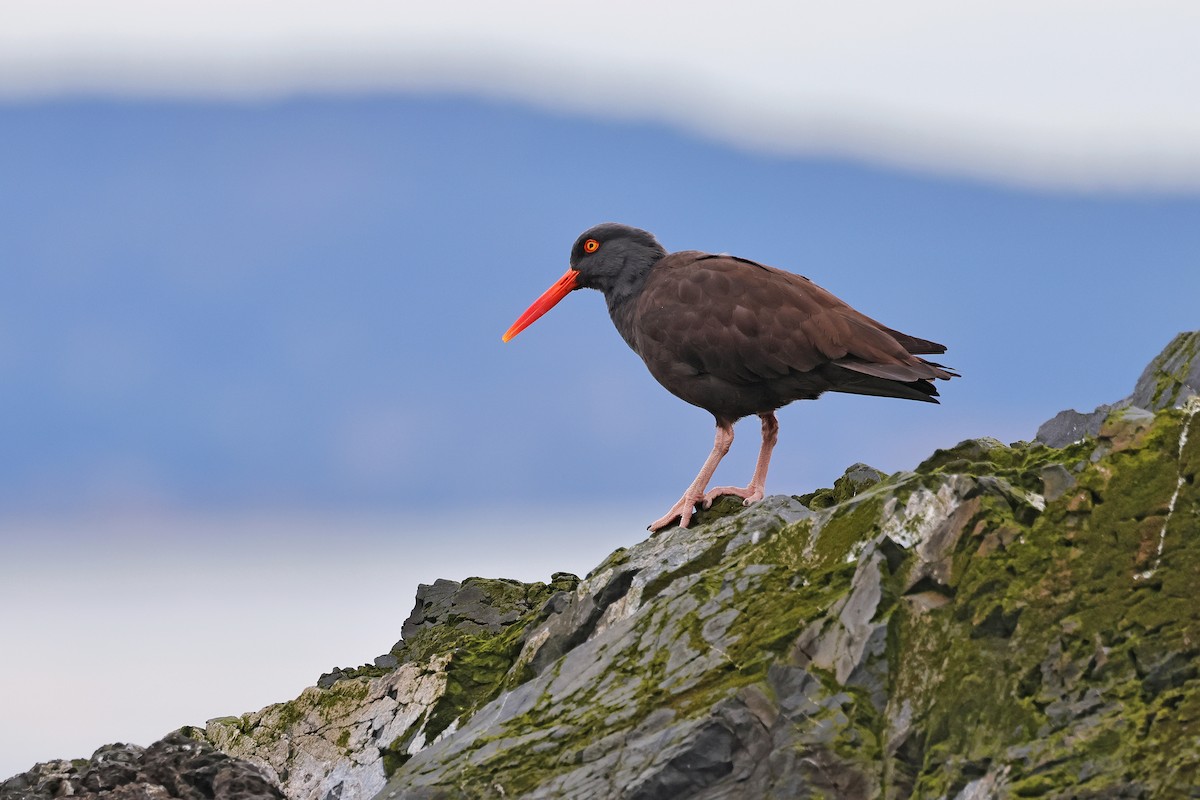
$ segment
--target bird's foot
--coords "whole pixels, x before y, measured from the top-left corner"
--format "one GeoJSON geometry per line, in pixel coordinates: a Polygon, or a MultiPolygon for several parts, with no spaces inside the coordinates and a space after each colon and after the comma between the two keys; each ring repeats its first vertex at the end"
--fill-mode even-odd
{"type": "Polygon", "coordinates": [[[704,495],[685,493],[683,497],[663,516],[648,526],[648,530],[655,532],[667,527],[678,518],[680,528],[687,528],[694,513],[696,504],[705,500],[704,495]]]}
{"type": "Polygon", "coordinates": [[[745,488],[731,487],[720,487],[709,490],[703,497],[703,508],[707,510],[718,497],[726,495],[733,495],[742,498],[745,507],[764,498],[763,488],[752,485],[745,488]]]}

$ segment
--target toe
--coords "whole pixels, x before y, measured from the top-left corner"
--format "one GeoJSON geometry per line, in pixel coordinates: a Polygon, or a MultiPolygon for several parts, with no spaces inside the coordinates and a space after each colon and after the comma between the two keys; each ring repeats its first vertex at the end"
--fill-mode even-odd
{"type": "Polygon", "coordinates": [[[667,527],[673,522],[677,520],[680,528],[687,528],[694,513],[694,506],[704,498],[698,497],[690,497],[685,495],[665,515],[648,526],[648,530],[656,532],[667,527]]]}

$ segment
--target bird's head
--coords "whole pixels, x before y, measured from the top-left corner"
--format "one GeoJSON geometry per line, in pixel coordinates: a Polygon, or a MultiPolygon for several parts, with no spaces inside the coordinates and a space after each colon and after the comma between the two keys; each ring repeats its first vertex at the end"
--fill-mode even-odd
{"type": "Polygon", "coordinates": [[[651,234],[641,229],[617,223],[601,223],[580,234],[572,247],[569,270],[530,306],[502,337],[507,342],[539,318],[570,292],[579,288],[595,288],[607,294],[638,285],[648,271],[667,252],[651,234]]]}

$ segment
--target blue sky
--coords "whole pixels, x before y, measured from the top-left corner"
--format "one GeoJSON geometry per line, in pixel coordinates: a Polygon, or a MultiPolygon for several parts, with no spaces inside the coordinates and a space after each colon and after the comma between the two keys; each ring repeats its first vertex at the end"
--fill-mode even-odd
{"type": "MultiPolygon", "coordinates": [[[[3,359],[13,410],[0,423],[7,446],[0,500],[8,511],[265,507],[339,509],[525,504],[534,484],[543,498],[572,505],[602,496],[648,498],[676,495],[708,448],[710,418],[662,392],[613,332],[599,296],[581,291],[512,343],[501,346],[498,333],[562,270],[574,235],[596,221],[619,220],[653,229],[669,247],[733,252],[802,272],[888,324],[949,344],[946,360],[966,376],[946,388],[943,408],[837,396],[787,410],[773,489],[798,493],[828,482],[850,461],[866,460],[891,470],[910,466],[933,446],[973,434],[1024,439],[1061,406],[1087,406],[1123,395],[1142,364],[1178,330],[1192,325],[1200,204],[1192,195],[1049,193],[917,175],[828,159],[759,156],[650,124],[599,122],[466,98],[392,96],[253,104],[65,101],[0,109],[0,161],[13,189],[3,196],[10,288],[0,303],[6,333],[3,359]]],[[[754,463],[753,431],[731,462],[754,463]]]]}
{"type": "MultiPolygon", "coordinates": [[[[508,345],[499,335],[564,270],[575,235],[598,221],[617,220],[652,230],[668,248],[731,252],[804,274],[890,326],[943,342],[962,379],[943,386],[943,406],[836,395],[786,408],[767,493],[801,493],[829,483],[856,460],[896,471],[966,437],[1031,438],[1038,424],[1064,407],[1089,408],[1127,395],[1142,367],[1177,331],[1196,328],[1200,242],[1200,161],[1159,130],[1187,129],[1191,119],[1140,106],[1137,125],[1082,101],[1106,93],[1084,80],[1076,115],[1095,127],[1038,137],[1034,100],[1055,105],[1021,70],[1011,86],[982,81],[979,97],[913,71],[906,132],[936,129],[939,109],[960,109],[950,148],[896,133],[863,88],[836,77],[864,73],[860,49],[907,44],[846,30],[847,51],[823,55],[830,95],[859,110],[818,136],[804,119],[762,109],[808,109],[811,95],[755,94],[779,84],[775,61],[730,69],[730,86],[712,94],[662,94],[703,64],[653,71],[621,101],[622,60],[588,78],[590,103],[567,98],[583,62],[549,57],[536,81],[517,59],[486,80],[447,59],[393,64],[359,85],[342,75],[324,90],[302,81],[241,93],[160,66],[151,52],[127,60],[161,83],[131,88],[92,51],[48,22],[30,17],[38,53],[92,52],[91,84],[71,75],[72,59],[30,60],[0,82],[0,252],[7,267],[0,299],[0,444],[0,635],[12,657],[0,669],[0,776],[122,738],[145,744],[172,728],[290,698],[332,666],[365,663],[394,643],[418,581],[479,574],[544,580],[556,568],[583,573],[613,548],[636,542],[690,481],[711,446],[712,418],[660,389],[611,327],[599,294],[578,291],[508,345]],[[1019,147],[971,136],[982,120],[995,122],[1019,147]]],[[[756,424],[746,423],[715,480],[744,485],[758,449],[756,424]]],[[[963,43],[930,28],[930,60],[961,58],[963,43]]],[[[1171,84],[1144,92],[1171,110],[1171,84]]],[[[1109,96],[1136,105],[1133,93],[1114,83],[1109,96]]],[[[497,43],[523,42],[502,28],[497,43]]]]}

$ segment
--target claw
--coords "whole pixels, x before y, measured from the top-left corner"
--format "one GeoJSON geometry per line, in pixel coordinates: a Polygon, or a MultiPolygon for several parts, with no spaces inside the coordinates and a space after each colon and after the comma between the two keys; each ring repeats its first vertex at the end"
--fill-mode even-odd
{"type": "Polygon", "coordinates": [[[704,496],[685,493],[683,497],[663,516],[648,526],[648,530],[655,532],[667,527],[678,518],[680,528],[687,528],[694,513],[695,505],[703,500],[704,496]]]}
{"type": "Polygon", "coordinates": [[[726,495],[733,495],[742,498],[744,507],[763,499],[764,495],[762,488],[752,484],[746,488],[730,487],[719,487],[708,491],[704,497],[703,507],[707,510],[718,497],[726,495]]]}
{"type": "Polygon", "coordinates": [[[753,478],[749,486],[744,489],[735,487],[723,487],[704,492],[718,464],[728,451],[733,440],[733,423],[718,418],[713,449],[693,483],[668,513],[648,526],[649,531],[656,532],[668,526],[678,518],[680,528],[687,528],[698,504],[704,509],[710,508],[714,500],[719,496],[731,494],[743,498],[743,505],[747,506],[763,498],[763,490],[772,449],[776,441],[778,424],[773,413],[759,414],[762,420],[763,440],[753,478]]]}

